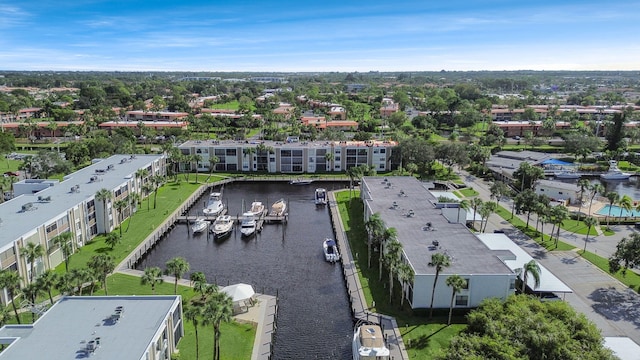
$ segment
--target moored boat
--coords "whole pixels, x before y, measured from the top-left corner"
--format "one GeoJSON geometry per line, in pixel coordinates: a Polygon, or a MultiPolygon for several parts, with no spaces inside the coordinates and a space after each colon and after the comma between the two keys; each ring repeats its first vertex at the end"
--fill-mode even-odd
{"type": "Polygon", "coordinates": [[[613,160],[609,160],[609,168],[607,172],[602,174],[600,174],[600,178],[604,180],[625,180],[630,178],[631,174],[621,171],[617,166],[617,161],[613,160]]]}
{"type": "Polygon", "coordinates": [[[257,201],[252,202],[250,209],[245,213],[249,213],[254,217],[259,217],[263,216],[265,209],[264,203],[257,201]]]}
{"type": "Polygon", "coordinates": [[[559,179],[578,179],[581,177],[580,174],[574,171],[570,170],[562,170],[564,171],[560,171],[554,172],[554,178],[559,179]]]}
{"type": "Polygon", "coordinates": [[[234,222],[230,215],[219,215],[213,224],[211,231],[216,239],[220,239],[230,235],[233,229],[234,222]]]}
{"type": "Polygon", "coordinates": [[[340,257],[337,246],[335,240],[326,238],[323,242],[323,249],[325,260],[329,262],[334,262],[339,261],[340,257]]]}
{"type": "Polygon", "coordinates": [[[203,212],[205,216],[209,216],[214,217],[219,215],[223,212],[224,208],[224,204],[222,201],[222,192],[211,192],[206,206],[203,212]]]}
{"type": "Polygon", "coordinates": [[[200,233],[206,230],[206,229],[209,224],[210,223],[203,218],[197,218],[193,224],[192,223],[191,229],[194,234],[200,233]]]}
{"type": "Polygon", "coordinates": [[[256,231],[257,224],[254,215],[251,213],[247,212],[242,215],[241,228],[241,234],[246,237],[253,235],[256,231]]]}
{"type": "Polygon", "coordinates": [[[294,185],[307,185],[312,183],[313,181],[314,180],[310,179],[298,178],[300,179],[296,179],[290,180],[289,184],[294,185]]]}
{"type": "Polygon", "coordinates": [[[390,351],[386,346],[384,336],[381,327],[377,325],[367,324],[357,325],[354,331],[352,346],[352,352],[353,360],[385,360],[390,359],[390,351]]]}
{"type": "Polygon", "coordinates": [[[327,204],[327,200],[326,189],[322,188],[318,188],[315,190],[315,194],[314,196],[316,205],[325,205],[327,204]]]}
{"type": "Polygon", "coordinates": [[[287,205],[284,199],[281,199],[277,201],[271,206],[271,210],[269,214],[271,216],[278,216],[276,217],[284,216],[286,212],[287,206],[287,205]]]}

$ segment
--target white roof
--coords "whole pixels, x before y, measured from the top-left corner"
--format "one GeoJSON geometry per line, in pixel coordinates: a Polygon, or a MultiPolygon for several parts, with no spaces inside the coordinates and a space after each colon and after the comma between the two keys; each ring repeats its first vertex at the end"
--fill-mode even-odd
{"type": "Polygon", "coordinates": [[[604,346],[612,350],[616,356],[622,360],[637,360],[640,353],[640,346],[631,339],[627,337],[604,337],[604,346]]]}
{"type": "Polygon", "coordinates": [[[255,293],[251,285],[241,283],[223,287],[220,291],[225,293],[232,297],[232,301],[235,302],[245,300],[251,298],[255,293]]]}
{"type": "MultiPolygon", "coordinates": [[[[490,234],[485,233],[476,235],[490,250],[508,250],[515,256],[511,257],[505,257],[501,259],[508,267],[514,271],[523,267],[523,265],[534,259],[525,251],[516,244],[507,236],[503,234],[498,234],[492,233],[490,234]]],[[[532,276],[527,276],[527,284],[532,290],[543,292],[556,292],[569,293],[573,292],[570,288],[542,265],[538,262],[540,269],[540,285],[535,288],[535,281],[532,276]]]]}

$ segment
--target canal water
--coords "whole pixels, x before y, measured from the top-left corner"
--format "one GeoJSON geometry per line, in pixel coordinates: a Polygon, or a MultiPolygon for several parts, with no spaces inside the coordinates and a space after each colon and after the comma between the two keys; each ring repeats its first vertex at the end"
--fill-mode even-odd
{"type": "MultiPolygon", "coordinates": [[[[262,232],[249,239],[242,238],[238,228],[224,241],[207,240],[207,234],[190,235],[186,225],[180,223],[137,265],[139,270],[152,266],[164,267],[167,260],[180,255],[189,262],[191,271],[202,271],[209,282],[223,286],[236,283],[252,284],[257,292],[278,296],[279,303],[273,359],[351,359],[351,342],[353,327],[349,302],[340,264],[330,264],[323,259],[322,242],[326,237],[333,237],[328,208],[316,208],[314,201],[314,191],[316,187],[324,187],[330,190],[344,188],[346,184],[317,182],[309,185],[296,186],[285,183],[244,182],[224,185],[223,199],[231,215],[241,214],[254,201],[262,201],[269,209],[271,204],[281,198],[288,202],[289,218],[287,224],[265,224],[262,232]]],[[[190,210],[190,215],[200,214],[208,197],[208,193],[190,210]]]]}

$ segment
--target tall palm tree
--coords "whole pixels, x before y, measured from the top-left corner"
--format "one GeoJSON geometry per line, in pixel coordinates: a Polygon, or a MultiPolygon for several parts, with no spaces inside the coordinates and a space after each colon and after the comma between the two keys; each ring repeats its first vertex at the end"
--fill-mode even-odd
{"type": "Polygon", "coordinates": [[[557,227],[556,233],[555,248],[557,248],[560,232],[561,227],[564,223],[565,220],[569,219],[569,212],[566,206],[561,205],[553,207],[552,214],[554,223],[557,227]]]}
{"type": "Polygon", "coordinates": [[[192,303],[185,306],[183,312],[184,319],[193,323],[195,335],[195,340],[196,360],[199,360],[199,346],[198,325],[200,324],[202,313],[202,307],[192,303]]]}
{"type": "Polygon", "coordinates": [[[41,290],[47,292],[50,300],[51,305],[53,305],[52,289],[53,289],[57,281],[58,276],[55,272],[51,270],[47,270],[37,278],[36,282],[41,290]]]}
{"type": "Polygon", "coordinates": [[[190,276],[190,281],[192,285],[195,292],[199,292],[203,297],[204,295],[205,289],[207,285],[206,280],[205,274],[202,272],[193,272],[190,276]]]}
{"type": "Polygon", "coordinates": [[[371,268],[372,243],[381,239],[383,235],[385,230],[385,226],[380,214],[378,213],[373,213],[369,218],[365,224],[366,229],[368,234],[367,238],[368,256],[368,268],[371,268]]]}
{"type": "Polygon", "coordinates": [[[412,283],[415,275],[413,269],[409,264],[405,262],[401,262],[397,269],[398,278],[402,285],[401,308],[402,308],[405,299],[406,289],[407,283],[412,283]]]}
{"type": "Polygon", "coordinates": [[[141,188],[145,179],[148,177],[149,173],[149,171],[145,168],[141,168],[143,169],[138,169],[135,174],[136,178],[137,180],[138,178],[138,188],[141,188]]]}
{"type": "Polygon", "coordinates": [[[209,160],[209,175],[205,181],[205,182],[209,182],[210,178],[211,178],[216,165],[219,161],[220,161],[218,157],[214,155],[210,155],[209,160]]]}
{"type": "Polygon", "coordinates": [[[154,177],[153,175],[152,181],[154,185],[154,209],[156,209],[157,201],[157,196],[159,187],[163,184],[165,178],[160,175],[155,175],[154,177]]]}
{"type": "Polygon", "coordinates": [[[196,166],[195,182],[198,183],[198,178],[199,170],[198,172],[200,161],[201,163],[203,159],[201,155],[199,154],[195,154],[193,155],[192,156],[192,161],[195,162],[196,166]]]}
{"type": "MultiPolygon", "coordinates": [[[[470,207],[471,206],[469,201],[465,199],[463,199],[458,203],[457,222],[460,222],[460,209],[468,210],[470,207]]],[[[462,223],[464,223],[466,226],[466,217],[462,223]]]]}
{"type": "Polygon", "coordinates": [[[69,262],[70,260],[70,256],[73,252],[73,248],[71,242],[73,235],[71,232],[67,231],[67,232],[62,233],[57,236],[53,239],[54,244],[58,245],[62,252],[63,257],[65,264],[65,271],[68,271],[69,262]]]}
{"type": "Polygon", "coordinates": [[[126,198],[115,201],[113,205],[117,212],[118,221],[119,227],[120,237],[122,237],[122,231],[123,213],[126,208],[129,204],[129,200],[126,198]]]}
{"type": "Polygon", "coordinates": [[[112,251],[121,240],[121,235],[119,235],[112,231],[113,232],[108,233],[105,239],[105,244],[109,246],[112,251]]]}
{"type": "Polygon", "coordinates": [[[58,276],[54,285],[54,288],[58,290],[62,295],[68,294],[72,294],[74,289],[74,287],[72,281],[72,276],[70,272],[65,272],[65,273],[58,276]]]}
{"type": "Polygon", "coordinates": [[[595,226],[597,226],[598,222],[596,218],[592,216],[589,216],[584,219],[584,222],[588,229],[587,234],[585,238],[585,242],[583,252],[587,251],[586,250],[587,245],[591,228],[595,226]]]}
{"type": "Polygon", "coordinates": [[[176,257],[166,262],[166,274],[174,276],[175,279],[174,284],[174,294],[177,294],[177,288],[178,280],[185,272],[189,271],[190,267],[189,263],[182,257],[176,257]]]}
{"type": "Polygon", "coordinates": [[[618,204],[620,207],[620,212],[618,222],[619,224],[621,221],[623,216],[623,210],[630,212],[633,207],[633,205],[632,207],[633,201],[631,197],[627,195],[624,195],[619,199],[618,204]]]}
{"type": "Polygon", "coordinates": [[[41,257],[44,253],[44,249],[41,244],[31,243],[33,242],[27,242],[25,246],[22,249],[21,255],[25,258],[28,263],[30,263],[30,267],[29,282],[32,282],[35,274],[35,261],[41,257]]]}
{"type": "Polygon", "coordinates": [[[4,326],[7,322],[9,319],[9,313],[4,305],[0,303],[0,327],[4,326]]]}
{"type": "Polygon", "coordinates": [[[16,304],[16,298],[20,295],[21,285],[21,278],[17,271],[12,270],[8,269],[3,269],[5,270],[0,270],[0,288],[5,288],[8,294],[8,299],[10,299],[13,308],[17,323],[21,325],[21,321],[18,312],[16,304]]]}
{"type": "Polygon", "coordinates": [[[609,220],[611,216],[611,212],[613,205],[619,201],[620,199],[620,195],[616,192],[610,191],[612,192],[607,192],[605,195],[609,201],[609,209],[607,219],[607,227],[609,227],[609,220]]]}
{"type": "Polygon", "coordinates": [[[436,253],[431,256],[431,261],[428,266],[434,266],[436,270],[433,285],[431,297],[429,318],[431,319],[433,314],[433,306],[436,286],[440,272],[446,267],[449,267],[451,264],[451,260],[449,256],[445,254],[440,253],[436,253]]]}
{"type": "Polygon", "coordinates": [[[225,293],[216,291],[208,297],[204,305],[202,316],[203,316],[203,324],[213,326],[214,334],[214,345],[213,360],[220,360],[220,346],[219,342],[220,338],[220,326],[222,322],[227,322],[231,321],[233,313],[233,303],[231,297],[225,293]]]}
{"type": "Polygon", "coordinates": [[[452,288],[452,295],[451,299],[447,325],[451,325],[452,311],[454,302],[456,294],[467,286],[467,281],[458,275],[450,275],[446,280],[446,285],[452,288]]]}
{"type": "Polygon", "coordinates": [[[384,255],[386,252],[387,243],[388,244],[392,242],[397,242],[397,230],[394,228],[388,228],[384,230],[380,243],[379,241],[379,282],[382,278],[382,265],[384,261],[384,255]]]}
{"type": "Polygon", "coordinates": [[[93,270],[96,275],[98,275],[103,285],[104,290],[106,295],[108,295],[107,277],[115,268],[115,264],[112,257],[106,254],[99,254],[92,257],[87,264],[89,268],[93,270]]]}
{"type": "Polygon", "coordinates": [[[141,198],[140,194],[136,192],[131,192],[127,197],[130,202],[129,207],[130,205],[131,212],[127,226],[126,233],[129,230],[131,223],[133,219],[133,213],[137,211],[141,198]]]}
{"type": "Polygon", "coordinates": [[[162,270],[158,267],[149,267],[145,268],[143,276],[141,278],[141,284],[144,285],[150,284],[153,293],[155,296],[155,289],[156,285],[163,282],[162,274],[162,270]]]}
{"type": "Polygon", "coordinates": [[[525,292],[529,273],[534,279],[534,288],[537,288],[540,284],[540,276],[541,270],[539,266],[536,261],[532,259],[523,266],[523,268],[516,269],[516,274],[522,278],[522,286],[521,290],[523,294],[525,292]]]}
{"type": "Polygon", "coordinates": [[[84,284],[88,277],[88,274],[91,270],[83,268],[74,268],[69,272],[70,276],[69,280],[75,285],[77,295],[81,296],[83,290],[84,284]]]}
{"type": "Polygon", "coordinates": [[[397,269],[400,264],[402,260],[402,247],[401,243],[394,239],[388,242],[385,246],[385,253],[383,258],[387,268],[389,279],[389,299],[391,304],[393,296],[393,292],[394,278],[397,273],[397,269]]]}
{"type": "Polygon", "coordinates": [[[580,189],[579,194],[580,192],[580,199],[579,203],[578,216],[577,220],[580,221],[580,216],[581,210],[584,200],[584,195],[586,191],[590,189],[591,185],[590,181],[587,179],[583,178],[579,180],[577,185],[580,189]]]}
{"type": "Polygon", "coordinates": [[[107,212],[108,202],[112,199],[113,195],[112,192],[105,188],[101,188],[95,195],[96,200],[100,201],[103,205],[104,227],[104,234],[108,233],[110,230],[110,226],[107,212]]]}
{"type": "Polygon", "coordinates": [[[473,223],[475,225],[476,214],[477,214],[478,209],[482,207],[482,205],[484,202],[481,198],[477,197],[470,199],[470,206],[473,210],[474,214],[473,223]]]}
{"type": "MultiPolygon", "coordinates": [[[[37,283],[33,282],[29,283],[24,286],[21,291],[25,298],[26,298],[30,301],[31,305],[35,307],[36,303],[36,299],[38,295],[39,295],[41,291],[37,283]]],[[[35,323],[35,311],[31,312],[32,319],[35,323]]]]}
{"type": "Polygon", "coordinates": [[[149,212],[150,208],[150,205],[151,193],[154,189],[153,185],[149,183],[142,185],[142,189],[146,195],[147,199],[147,209],[149,212]]]}
{"type": "Polygon", "coordinates": [[[488,223],[488,219],[492,213],[493,214],[497,209],[497,204],[493,202],[487,202],[483,203],[480,209],[481,221],[481,227],[480,232],[485,232],[486,231],[486,227],[488,223]],[[483,221],[484,223],[484,228],[482,225],[483,221]]]}
{"type": "Polygon", "coordinates": [[[593,202],[594,198],[599,194],[604,194],[606,190],[601,184],[595,183],[597,184],[593,184],[590,188],[591,194],[589,208],[588,212],[590,216],[591,214],[591,209],[593,202]]]}

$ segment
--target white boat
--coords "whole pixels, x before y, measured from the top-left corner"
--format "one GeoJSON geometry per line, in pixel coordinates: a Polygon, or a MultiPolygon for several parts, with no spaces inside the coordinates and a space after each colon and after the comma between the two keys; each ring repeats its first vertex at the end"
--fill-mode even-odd
{"type": "Polygon", "coordinates": [[[323,242],[323,249],[325,260],[329,262],[335,262],[339,260],[340,258],[336,242],[332,239],[325,239],[323,242]]]}
{"type": "Polygon", "coordinates": [[[251,213],[253,217],[261,217],[264,213],[265,207],[263,203],[258,201],[253,201],[250,208],[246,213],[251,213]]]}
{"type": "Polygon", "coordinates": [[[210,223],[203,218],[197,218],[193,224],[192,223],[191,229],[194,234],[200,233],[206,230],[206,229],[209,224],[210,223]]]}
{"type": "Polygon", "coordinates": [[[285,215],[287,207],[287,205],[284,199],[281,199],[277,201],[271,206],[271,210],[269,214],[271,216],[276,216],[280,217],[285,215]]]}
{"type": "Polygon", "coordinates": [[[315,191],[315,204],[318,205],[325,205],[327,204],[327,200],[326,189],[322,188],[317,188],[315,191]]]}
{"type": "Polygon", "coordinates": [[[254,215],[251,213],[247,212],[242,215],[241,228],[241,234],[246,237],[253,235],[256,231],[257,224],[254,215]]]}
{"type": "Polygon", "coordinates": [[[219,215],[216,219],[210,231],[214,234],[214,237],[218,239],[223,238],[227,236],[232,232],[234,223],[233,219],[228,215],[219,215]]]}
{"type": "Polygon", "coordinates": [[[554,172],[554,178],[561,179],[578,179],[582,176],[576,172],[571,170],[564,170],[560,171],[554,172]]]}
{"type": "Polygon", "coordinates": [[[631,174],[629,173],[622,172],[617,166],[617,161],[613,160],[609,160],[609,169],[606,173],[600,174],[600,178],[604,180],[625,180],[630,178],[631,174]]]}
{"type": "Polygon", "coordinates": [[[352,345],[352,350],[353,360],[386,360],[390,359],[390,352],[385,343],[384,336],[380,327],[381,326],[366,324],[357,326],[355,327],[352,345]]]}
{"type": "Polygon", "coordinates": [[[204,215],[212,217],[220,215],[224,209],[224,204],[222,201],[222,193],[218,192],[212,192],[209,196],[208,203],[203,211],[204,215]]]}
{"type": "Polygon", "coordinates": [[[289,184],[294,185],[307,185],[312,183],[313,181],[312,179],[308,179],[300,178],[301,179],[296,179],[290,180],[289,184]]]}

